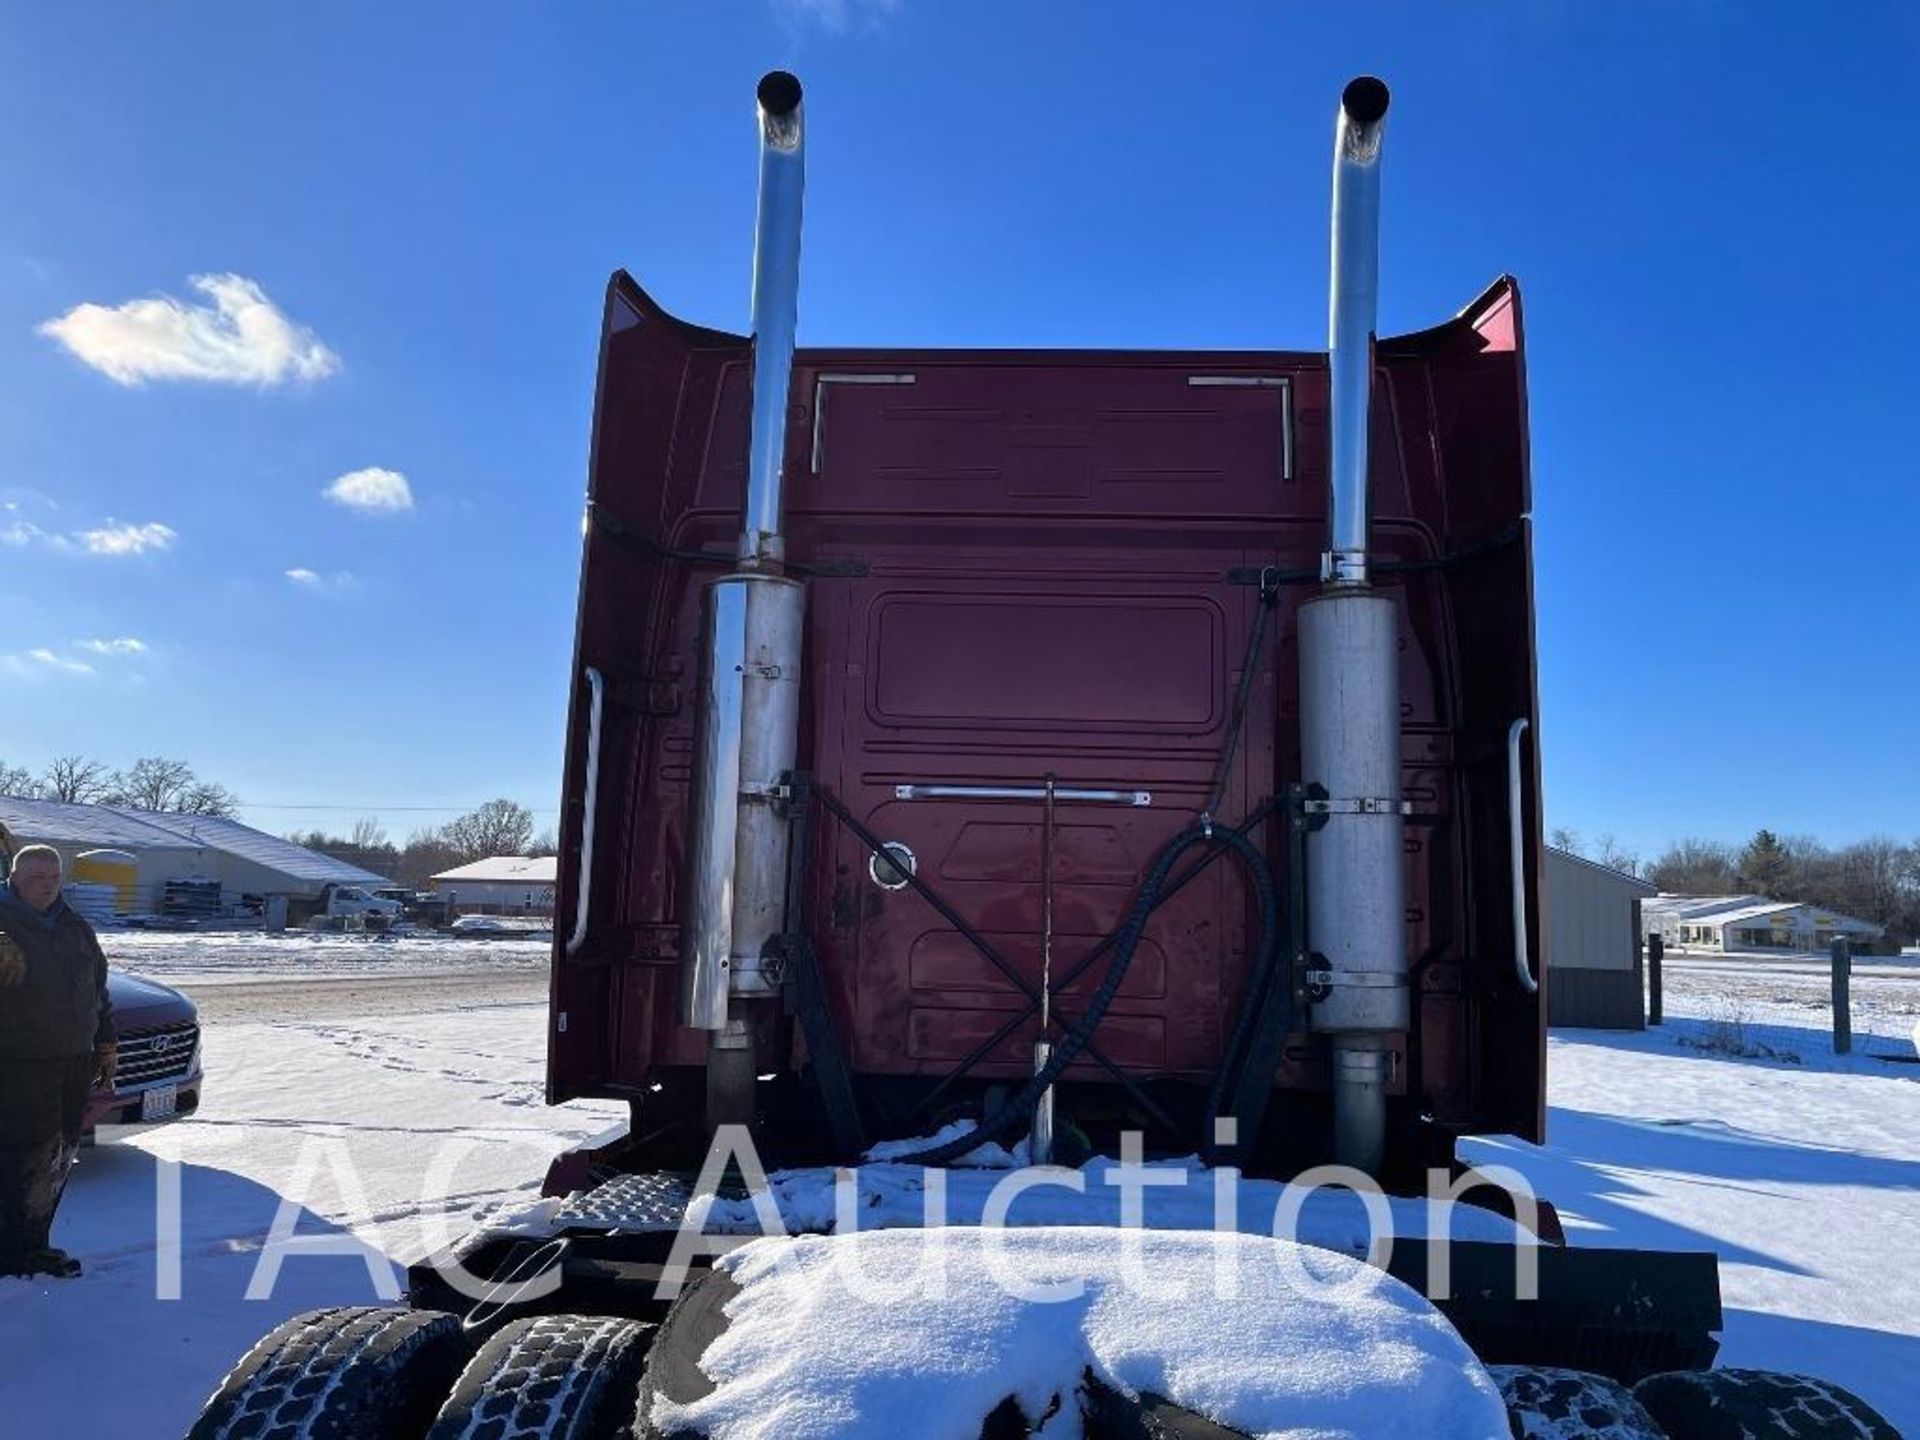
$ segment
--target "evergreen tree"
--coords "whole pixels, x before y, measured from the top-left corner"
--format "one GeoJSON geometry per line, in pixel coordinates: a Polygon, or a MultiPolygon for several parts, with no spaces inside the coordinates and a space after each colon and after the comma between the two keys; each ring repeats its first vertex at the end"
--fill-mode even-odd
{"type": "Polygon", "coordinates": [[[1760,829],[1740,855],[1738,874],[1740,882],[1745,888],[1771,899],[1786,898],[1793,868],[1792,857],[1775,833],[1767,829],[1760,829]]]}

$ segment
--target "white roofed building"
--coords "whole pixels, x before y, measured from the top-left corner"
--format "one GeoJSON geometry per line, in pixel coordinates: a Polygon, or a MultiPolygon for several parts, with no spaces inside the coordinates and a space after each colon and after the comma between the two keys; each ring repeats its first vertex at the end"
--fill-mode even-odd
{"type": "Polygon", "coordinates": [[[1660,936],[1666,948],[1725,953],[1826,952],[1836,938],[1844,937],[1861,946],[1881,939],[1884,927],[1821,907],[1752,894],[1725,896],[1694,896],[1663,894],[1641,901],[1642,933],[1660,936]]]}
{"type": "Polygon", "coordinates": [[[205,919],[258,913],[272,896],[297,901],[315,900],[327,885],[380,886],[386,878],[233,820],[206,816],[0,796],[0,821],[16,845],[49,844],[62,854],[70,884],[85,884],[88,867],[78,863],[83,856],[110,857],[109,863],[131,873],[119,887],[110,912],[129,914],[193,913],[205,919]]]}
{"type": "Polygon", "coordinates": [[[455,907],[463,913],[473,913],[552,916],[557,872],[557,857],[500,856],[480,860],[430,877],[433,891],[452,894],[455,907]]]}

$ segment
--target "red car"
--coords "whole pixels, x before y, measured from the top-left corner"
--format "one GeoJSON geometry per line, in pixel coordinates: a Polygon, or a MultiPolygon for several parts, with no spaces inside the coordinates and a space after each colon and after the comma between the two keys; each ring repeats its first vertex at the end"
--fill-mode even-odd
{"type": "Polygon", "coordinates": [[[88,1132],[100,1124],[121,1125],[155,1123],[190,1114],[198,1107],[203,1076],[197,1011],[193,1002],[178,991],[157,982],[110,970],[109,985],[118,1049],[118,1066],[113,1090],[96,1089],[90,1097],[85,1123],[88,1132]]]}

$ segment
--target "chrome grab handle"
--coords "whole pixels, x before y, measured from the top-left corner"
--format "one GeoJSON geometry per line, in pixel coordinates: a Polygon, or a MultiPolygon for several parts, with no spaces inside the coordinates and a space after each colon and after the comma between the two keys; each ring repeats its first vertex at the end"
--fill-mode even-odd
{"type": "Polygon", "coordinates": [[[589,666],[583,669],[590,691],[587,749],[587,767],[576,910],[573,928],[565,946],[565,953],[572,956],[583,944],[587,935],[592,878],[604,686],[603,677],[597,668],[589,666]]]}
{"type": "Polygon", "coordinates": [[[1522,738],[1530,727],[1528,719],[1520,716],[1510,724],[1507,743],[1512,896],[1512,916],[1514,935],[1514,964],[1518,981],[1528,994],[1538,993],[1538,982],[1532,972],[1528,952],[1528,921],[1526,897],[1525,834],[1523,808],[1521,750],[1522,738]]]}
{"type": "Polygon", "coordinates": [[[1047,787],[1012,787],[981,785],[933,785],[901,784],[894,787],[895,798],[901,800],[934,799],[1007,800],[1042,801],[1051,793],[1053,799],[1061,802],[1104,803],[1143,807],[1152,805],[1152,793],[1146,790],[1053,788],[1050,793],[1047,787]]]}

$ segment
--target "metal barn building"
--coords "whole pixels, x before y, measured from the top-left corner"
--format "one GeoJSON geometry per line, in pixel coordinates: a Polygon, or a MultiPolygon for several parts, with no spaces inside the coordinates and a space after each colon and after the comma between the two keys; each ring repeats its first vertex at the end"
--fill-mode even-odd
{"type": "Polygon", "coordinates": [[[1827,952],[1835,939],[1844,937],[1860,946],[1882,938],[1883,926],[1807,904],[1768,898],[1757,894],[1726,896],[1694,896],[1663,894],[1644,902],[1642,913],[1643,934],[1659,934],[1668,949],[1724,953],[1827,952]]]}
{"type": "Polygon", "coordinates": [[[273,897],[301,900],[316,899],[326,884],[383,885],[384,878],[230,819],[0,796],[0,819],[17,844],[44,843],[60,850],[70,876],[80,855],[95,851],[118,851],[133,857],[135,878],[128,894],[114,908],[124,913],[161,913],[170,891],[177,896],[193,890],[202,904],[213,903],[211,914],[234,914],[273,897]]]}
{"type": "Polygon", "coordinates": [[[1549,1025],[1613,1029],[1641,1029],[1645,1026],[1640,905],[1658,891],[1653,884],[1550,846],[1546,851],[1545,886],[1546,993],[1549,1025]]]}
{"type": "Polygon", "coordinates": [[[465,913],[480,913],[552,916],[557,872],[557,857],[499,856],[478,861],[433,876],[429,882],[436,892],[452,894],[454,907],[465,913]]]}

